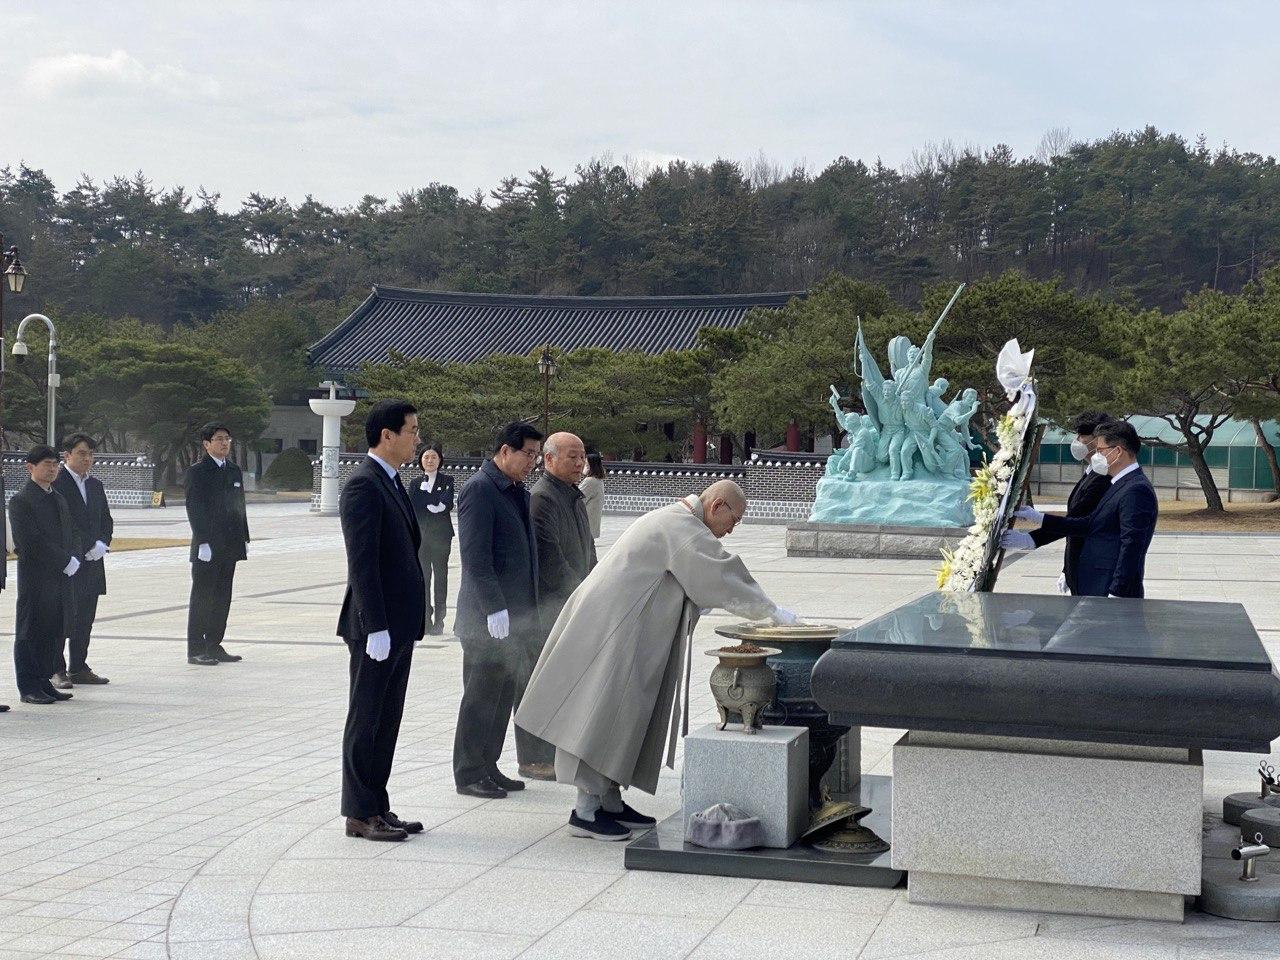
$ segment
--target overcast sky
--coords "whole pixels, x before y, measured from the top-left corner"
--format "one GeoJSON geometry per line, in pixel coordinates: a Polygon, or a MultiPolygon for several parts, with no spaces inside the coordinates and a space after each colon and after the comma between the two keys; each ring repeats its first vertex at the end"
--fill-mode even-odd
{"type": "Polygon", "coordinates": [[[393,2],[118,0],[108,3],[3,0],[0,72],[6,92],[0,110],[0,164],[40,167],[65,191],[82,172],[97,179],[142,170],[160,187],[204,185],[233,210],[251,192],[344,205],[438,181],[470,191],[543,164],[563,175],[594,155],[661,163],[671,158],[748,160],[761,152],[786,167],[801,160],[817,171],[840,155],[901,166],[926,142],[986,147],[1004,141],[1021,154],[1034,153],[1046,130],[1065,127],[1080,140],[1147,125],[1263,154],[1280,154],[1280,15],[1273,3],[1139,2],[910,2],[699,2],[393,2]]]}

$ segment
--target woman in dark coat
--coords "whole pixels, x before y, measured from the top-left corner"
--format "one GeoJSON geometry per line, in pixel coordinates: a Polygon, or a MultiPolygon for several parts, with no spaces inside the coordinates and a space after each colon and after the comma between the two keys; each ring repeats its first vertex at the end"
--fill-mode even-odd
{"type": "Polygon", "coordinates": [[[454,532],[451,514],[454,506],[454,481],[451,476],[440,471],[443,461],[441,444],[423,445],[419,452],[419,464],[423,474],[410,485],[409,494],[421,533],[419,557],[426,586],[428,619],[427,634],[438,635],[443,634],[448,587],[448,564],[454,532]]]}

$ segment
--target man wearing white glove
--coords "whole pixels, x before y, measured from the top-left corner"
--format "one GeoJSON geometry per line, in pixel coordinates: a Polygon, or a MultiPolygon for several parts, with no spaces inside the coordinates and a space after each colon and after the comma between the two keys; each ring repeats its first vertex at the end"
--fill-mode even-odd
{"type": "Polygon", "coordinates": [[[1013,549],[1027,549],[1065,537],[1079,537],[1082,541],[1074,584],[1069,584],[1072,594],[1084,596],[1138,598],[1144,597],[1145,556],[1153,536],[1158,514],[1158,502],[1153,488],[1138,464],[1141,442],[1134,428],[1128,422],[1111,420],[1096,426],[1094,451],[1090,459],[1093,471],[1108,479],[1108,487],[1089,515],[1074,517],[1047,516],[1025,507],[1014,514],[1041,527],[1031,535],[1018,531],[1006,532],[1001,544],[1013,549]],[[1020,545],[1029,541],[1030,547],[1020,545]]]}
{"type": "Polygon", "coordinates": [[[406,401],[384,400],[372,405],[364,425],[370,453],[348,480],[340,496],[340,516],[347,561],[348,580],[337,631],[348,646],[350,686],[343,744],[341,813],[346,817],[346,835],[377,841],[401,841],[424,828],[420,822],[403,821],[391,811],[387,788],[397,742],[415,643],[423,637],[426,625],[425,587],[418,556],[420,534],[411,503],[399,477],[398,467],[412,457],[418,441],[417,413],[406,401]]]}
{"type": "Polygon", "coordinates": [[[223,645],[237,564],[246,558],[249,537],[242,471],[230,458],[232,440],[229,427],[215,422],[203,425],[199,434],[206,454],[188,469],[185,479],[185,506],[192,533],[190,556],[192,575],[187,634],[188,664],[209,666],[242,661],[242,656],[230,654],[223,645]]]}
{"type": "Polygon", "coordinates": [[[18,592],[15,621],[14,658],[17,683],[22,703],[46,705],[71,699],[73,695],[54,688],[50,680],[60,653],[62,638],[66,635],[64,613],[71,605],[72,580],[81,564],[77,554],[75,532],[67,502],[52,486],[59,467],[57,453],[50,447],[40,444],[29,451],[26,458],[30,480],[10,499],[9,508],[14,551],[17,555],[18,592]]]}
{"type": "Polygon", "coordinates": [[[67,502],[83,563],[72,578],[73,605],[67,631],[67,658],[59,648],[52,684],[61,690],[74,685],[100,685],[110,682],[90,668],[87,659],[91,636],[100,596],[106,593],[105,565],[102,560],[108,554],[114,526],[104,488],[100,480],[92,475],[96,444],[91,436],[76,432],[63,442],[63,465],[52,485],[67,502]]]}
{"type": "Polygon", "coordinates": [[[794,623],[798,616],[777,606],[754,580],[740,557],[727,552],[720,541],[742,520],[748,506],[742,489],[731,480],[720,480],[703,491],[645,515],[630,526],[567,601],[550,634],[516,717],[517,726],[555,745],[556,780],[577,787],[577,800],[569,818],[570,831],[578,836],[602,840],[625,840],[633,830],[653,827],[655,819],[633,809],[621,799],[621,788],[632,786],[653,794],[663,762],[672,767],[681,730],[687,729],[687,694],[691,660],[691,635],[701,609],[723,609],[746,619],[794,623]]]}
{"type": "Polygon", "coordinates": [[[457,497],[458,542],[462,571],[454,628],[463,649],[463,691],[455,734],[453,765],[455,784],[458,794],[485,799],[503,799],[511,792],[524,789],[524,781],[505,776],[498,768],[528,646],[539,634],[538,556],[530,508],[530,494],[524,485],[541,449],[542,434],[527,423],[509,423],[496,437],[493,455],[462,488],[457,497]]]}
{"type": "MultiPolygon", "coordinates": [[[[1092,513],[1111,485],[1107,470],[1097,471],[1091,463],[1097,444],[1096,432],[1101,425],[1115,419],[1103,411],[1091,411],[1078,415],[1071,424],[1077,438],[1071,443],[1072,458],[1081,463],[1083,472],[1068,496],[1066,516],[1070,518],[1085,517],[1092,513]]],[[[1069,535],[1064,538],[1065,543],[1063,568],[1056,587],[1060,594],[1077,593],[1077,585],[1080,557],[1084,544],[1084,537],[1076,535],[1069,535]]],[[[1030,536],[1037,547],[1050,542],[1048,533],[1041,529],[1030,532],[1030,536]]]]}

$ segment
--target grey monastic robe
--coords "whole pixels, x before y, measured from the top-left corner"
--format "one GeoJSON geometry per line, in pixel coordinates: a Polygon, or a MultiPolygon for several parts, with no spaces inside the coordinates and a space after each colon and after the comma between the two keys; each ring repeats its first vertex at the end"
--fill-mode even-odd
{"type": "Polygon", "coordinates": [[[674,750],[684,708],[678,695],[682,674],[689,674],[690,636],[701,608],[722,608],[747,619],[763,619],[776,609],[739,557],[727,552],[703,522],[703,506],[695,496],[651,512],[634,522],[568,600],[553,627],[515,718],[518,726],[556,746],[616,783],[655,793],[665,747],[667,766],[673,766],[674,750]]]}

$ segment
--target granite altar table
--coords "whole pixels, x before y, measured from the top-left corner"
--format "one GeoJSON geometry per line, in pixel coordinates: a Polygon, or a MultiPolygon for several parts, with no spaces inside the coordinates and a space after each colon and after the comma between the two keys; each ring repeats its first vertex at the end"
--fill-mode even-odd
{"type": "Polygon", "coordinates": [[[980,593],[930,593],[837,638],[813,669],[813,695],[835,723],[907,728],[893,755],[892,866],[908,872],[909,899],[917,902],[977,905],[1149,919],[1182,919],[1185,897],[1201,891],[1202,748],[1266,753],[1280,730],[1280,681],[1244,609],[1239,604],[980,593]]]}

